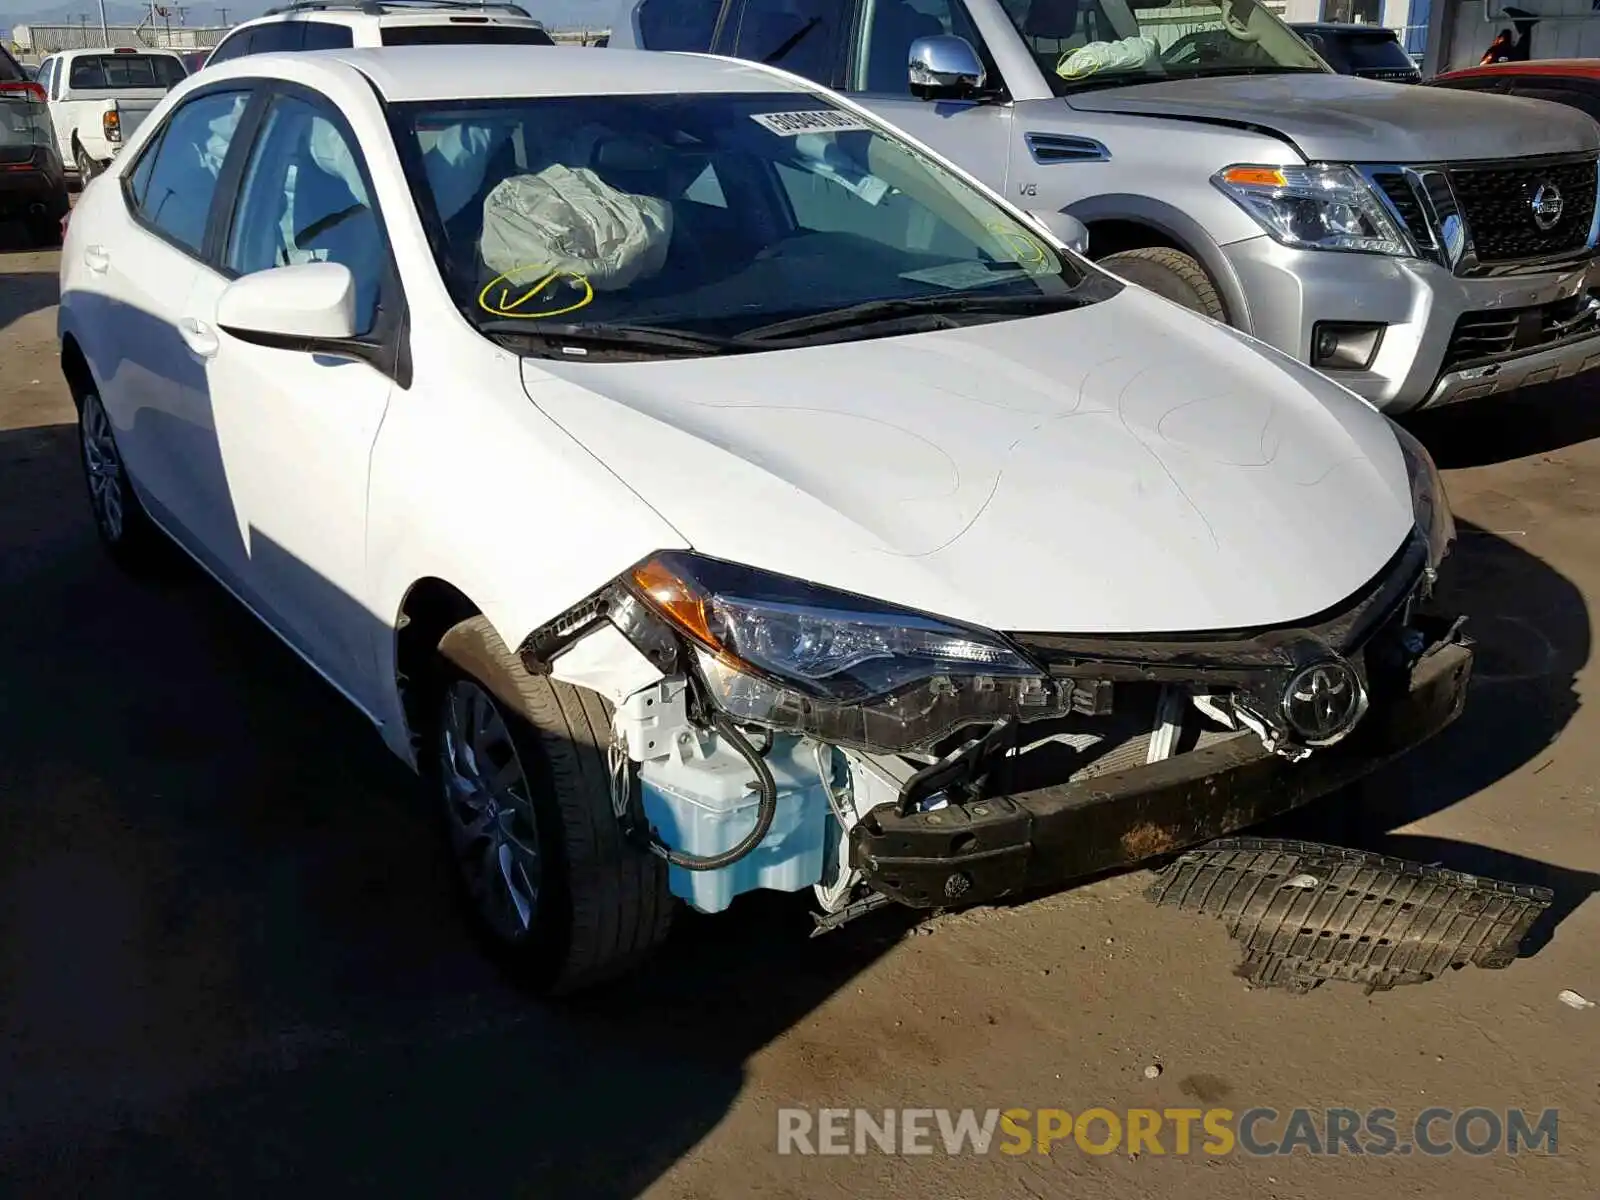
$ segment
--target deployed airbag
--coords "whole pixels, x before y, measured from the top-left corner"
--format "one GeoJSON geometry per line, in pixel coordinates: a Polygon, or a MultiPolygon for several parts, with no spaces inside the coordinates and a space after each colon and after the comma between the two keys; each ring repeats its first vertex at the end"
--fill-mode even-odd
{"type": "Polygon", "coordinates": [[[556,162],[535,174],[512,175],[495,186],[485,199],[480,253],[487,266],[511,283],[525,282],[557,272],[581,276],[596,291],[619,290],[662,269],[671,239],[672,209],[664,200],[627,193],[610,186],[589,168],[572,169],[556,162]]]}

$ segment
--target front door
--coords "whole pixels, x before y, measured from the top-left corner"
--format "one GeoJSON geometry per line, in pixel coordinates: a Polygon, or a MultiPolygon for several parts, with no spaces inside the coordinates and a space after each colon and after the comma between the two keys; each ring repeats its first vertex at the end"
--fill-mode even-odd
{"type": "Polygon", "coordinates": [[[375,706],[373,641],[376,623],[364,604],[368,461],[394,385],[386,375],[364,363],[245,343],[219,328],[216,306],[231,277],[317,260],[348,266],[357,285],[358,332],[369,332],[399,300],[386,242],[354,137],[329,101],[298,89],[272,98],[247,161],[219,272],[204,270],[189,298],[187,318],[206,338],[205,370],[228,489],[222,510],[245,548],[243,591],[282,635],[358,703],[372,712],[375,706]]]}
{"type": "Polygon", "coordinates": [[[909,48],[919,38],[952,34],[964,38],[987,60],[981,36],[958,0],[860,0],[860,14],[846,66],[844,89],[853,98],[957,164],[997,191],[1005,192],[1013,110],[1009,104],[960,100],[920,100],[910,93],[908,77],[909,48]]]}

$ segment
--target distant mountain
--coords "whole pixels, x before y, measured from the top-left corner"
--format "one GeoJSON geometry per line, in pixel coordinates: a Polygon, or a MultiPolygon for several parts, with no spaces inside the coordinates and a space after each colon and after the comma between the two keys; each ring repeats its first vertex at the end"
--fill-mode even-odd
{"type": "MultiPolygon", "coordinates": [[[[553,29],[604,28],[611,23],[620,6],[613,0],[516,0],[534,16],[553,29]]],[[[81,23],[86,17],[89,26],[99,25],[98,0],[69,0],[69,2],[48,7],[26,8],[21,11],[0,11],[0,28],[24,24],[56,25],[81,23]]],[[[105,0],[106,21],[113,25],[138,25],[147,17],[150,7],[128,0],[105,0]]],[[[212,0],[202,3],[168,0],[176,24],[176,9],[179,5],[185,9],[185,25],[213,25],[219,23],[219,5],[212,0]]],[[[285,0],[242,0],[237,4],[225,5],[229,24],[255,16],[285,0]]]]}

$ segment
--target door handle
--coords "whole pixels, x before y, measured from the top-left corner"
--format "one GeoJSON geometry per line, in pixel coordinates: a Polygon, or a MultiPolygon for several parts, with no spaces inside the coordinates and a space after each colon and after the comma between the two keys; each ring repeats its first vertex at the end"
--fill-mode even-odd
{"type": "Polygon", "coordinates": [[[90,245],[85,248],[83,255],[83,260],[88,269],[96,273],[103,273],[108,269],[110,262],[110,253],[105,247],[98,245],[90,245]]]}
{"type": "Polygon", "coordinates": [[[192,317],[184,317],[179,320],[178,327],[180,335],[192,353],[196,356],[204,359],[213,357],[219,349],[219,339],[210,326],[192,317]]]}

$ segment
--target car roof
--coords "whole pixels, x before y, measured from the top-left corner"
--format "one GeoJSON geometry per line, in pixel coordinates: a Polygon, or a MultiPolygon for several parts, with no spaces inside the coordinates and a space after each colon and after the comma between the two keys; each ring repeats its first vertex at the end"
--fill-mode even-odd
{"type": "Polygon", "coordinates": [[[1513,63],[1501,63],[1470,67],[1439,74],[1436,79],[1466,78],[1480,76],[1525,75],[1560,76],[1586,78],[1600,78],[1600,59],[1589,58],[1535,60],[1513,63]]]}
{"type": "Polygon", "coordinates": [[[251,56],[237,63],[255,62],[255,71],[270,67],[272,60],[337,60],[357,70],[372,83],[386,101],[494,100],[514,97],[737,92],[812,92],[805,82],[747,62],[707,55],[608,49],[602,55],[577,47],[474,44],[344,49],[251,56]]]}
{"type": "Polygon", "coordinates": [[[241,22],[239,26],[281,22],[304,21],[352,26],[367,25],[426,25],[452,22],[544,27],[544,23],[515,4],[490,4],[480,5],[448,0],[441,3],[395,3],[384,0],[301,0],[301,2],[269,10],[256,18],[241,22]]]}
{"type": "Polygon", "coordinates": [[[65,49],[56,52],[50,57],[63,57],[81,55],[147,55],[151,54],[178,57],[180,52],[172,49],[153,47],[122,47],[103,46],[99,47],[84,47],[65,49]]]}

